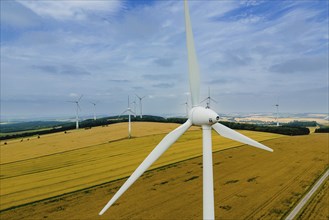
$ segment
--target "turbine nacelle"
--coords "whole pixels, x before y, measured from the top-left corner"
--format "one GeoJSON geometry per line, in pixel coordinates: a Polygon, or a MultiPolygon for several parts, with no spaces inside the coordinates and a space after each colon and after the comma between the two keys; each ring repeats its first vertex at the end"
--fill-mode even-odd
{"type": "Polygon", "coordinates": [[[208,108],[200,107],[202,106],[196,106],[198,107],[194,107],[190,110],[189,117],[189,118],[193,125],[197,125],[201,126],[204,125],[212,125],[218,122],[220,117],[218,115],[216,112],[208,108]]]}

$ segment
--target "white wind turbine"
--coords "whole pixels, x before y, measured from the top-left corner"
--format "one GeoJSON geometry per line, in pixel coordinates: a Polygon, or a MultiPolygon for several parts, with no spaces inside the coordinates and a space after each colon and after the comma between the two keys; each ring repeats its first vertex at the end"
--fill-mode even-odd
{"type": "Polygon", "coordinates": [[[186,112],[186,116],[188,119],[189,115],[189,108],[188,99],[188,95],[185,103],[183,103],[185,106],[186,112]]]}
{"type": "Polygon", "coordinates": [[[127,113],[128,113],[128,138],[131,138],[131,114],[136,114],[131,110],[130,106],[129,95],[128,98],[128,106],[126,110],[121,113],[119,117],[124,114],[127,113]]]}
{"type": "Polygon", "coordinates": [[[90,102],[94,107],[93,110],[93,117],[95,121],[96,119],[96,103],[90,102]]]}
{"type": "Polygon", "coordinates": [[[212,127],[216,132],[224,137],[237,141],[262,149],[273,152],[273,150],[219,123],[218,124],[219,116],[212,110],[199,106],[199,92],[200,82],[199,71],[195,49],[187,1],[184,1],[186,35],[188,55],[189,75],[192,104],[192,109],[190,110],[189,117],[185,123],[174,130],[167,135],[162,140],[146,158],[133,173],[101,211],[98,215],[101,215],[126,191],[150,166],[182,135],[193,125],[201,126],[203,131],[203,219],[214,219],[215,217],[214,209],[213,178],[212,149],[211,131],[212,127]]]}
{"type": "Polygon", "coordinates": [[[142,118],[142,101],[146,96],[141,97],[136,94],[135,94],[138,98],[139,99],[140,111],[140,118],[142,118]]]}
{"type": "Polygon", "coordinates": [[[279,104],[275,104],[276,108],[276,126],[279,126],[279,104]]]}
{"type": "Polygon", "coordinates": [[[216,103],[218,102],[212,98],[211,99],[210,93],[210,89],[208,86],[208,97],[202,101],[201,102],[201,103],[207,101],[206,104],[206,108],[210,108],[210,102],[212,101],[216,103]]]}
{"type": "Polygon", "coordinates": [[[79,110],[81,110],[79,103],[81,99],[83,96],[82,94],[78,99],[79,100],[73,101],[67,101],[69,102],[76,103],[76,129],[79,129],[79,110]]]}

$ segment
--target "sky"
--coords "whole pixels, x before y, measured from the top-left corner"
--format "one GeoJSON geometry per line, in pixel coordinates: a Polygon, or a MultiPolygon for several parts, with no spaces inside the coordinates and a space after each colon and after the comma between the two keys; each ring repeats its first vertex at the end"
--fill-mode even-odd
{"type": "MultiPolygon", "coordinates": [[[[112,0],[108,1],[88,0],[1,0],[1,120],[12,118],[75,116],[75,105],[69,102],[77,99],[82,94],[80,115],[91,115],[94,107],[90,102],[96,102],[96,114],[113,115],[119,114],[127,108],[128,94],[132,103],[136,94],[147,97],[143,100],[143,113],[157,115],[182,115],[186,112],[184,104],[188,98],[190,103],[183,3],[179,0],[156,0],[152,1],[140,0],[112,0]]],[[[279,103],[281,112],[300,113],[308,112],[328,113],[328,1],[324,0],[275,1],[249,0],[236,1],[232,0],[193,1],[189,2],[191,19],[201,76],[201,99],[206,99],[209,87],[212,98],[218,101],[210,106],[219,113],[244,112],[275,112],[275,103],[279,103]]]]}

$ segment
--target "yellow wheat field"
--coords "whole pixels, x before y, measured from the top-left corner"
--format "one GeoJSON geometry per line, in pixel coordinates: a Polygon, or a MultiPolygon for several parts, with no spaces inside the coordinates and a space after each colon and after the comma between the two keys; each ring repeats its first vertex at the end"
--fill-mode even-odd
{"type": "MultiPolygon", "coordinates": [[[[218,151],[213,154],[215,207],[216,219],[283,219],[329,165],[328,154],[329,134],[312,134],[303,136],[284,136],[262,142],[275,150],[272,153],[245,146],[218,151]]],[[[98,213],[126,180],[125,178],[65,195],[0,212],[1,218],[14,220],[27,219],[126,219],[202,219],[202,156],[190,159],[175,163],[156,169],[147,172],[137,180],[125,194],[102,216],[98,216],[98,213]]],[[[327,202],[322,200],[322,193],[316,203],[310,206],[310,211],[317,210],[327,213],[328,209],[327,202]]],[[[180,141],[186,142],[188,138],[199,139],[190,133],[180,141]]],[[[173,152],[185,146],[178,144],[169,149],[173,152]]],[[[145,156],[141,154],[139,160],[136,160],[134,169],[145,156]]],[[[311,217],[321,217],[322,215],[313,215],[300,218],[307,220],[311,217]]],[[[163,159],[170,157],[170,152],[167,152],[163,159]]],[[[195,135],[200,134],[192,130],[195,135]]]]}
{"type": "MultiPolygon", "coordinates": [[[[96,127],[86,130],[82,129],[78,130],[71,130],[66,133],[62,132],[45,135],[42,135],[39,140],[36,136],[27,138],[17,139],[7,141],[0,141],[1,151],[0,160],[0,164],[21,160],[43,156],[86,147],[96,145],[126,138],[128,134],[127,129],[128,123],[118,123],[120,124],[115,124],[105,127],[96,127]],[[6,145],[3,144],[6,142],[6,145]]],[[[133,137],[140,137],[148,135],[158,134],[170,132],[172,130],[177,127],[177,124],[172,123],[157,125],[156,123],[144,122],[133,123],[132,124],[132,133],[133,137]]],[[[197,128],[191,128],[192,130],[197,128]]]]}
{"type": "MultiPolygon", "coordinates": [[[[9,142],[5,145],[1,145],[1,210],[16,206],[83,189],[128,176],[134,171],[137,166],[151,151],[169,131],[178,126],[177,124],[150,123],[133,123],[133,133],[136,138],[124,139],[126,135],[127,123],[95,128],[89,130],[74,131],[68,134],[61,133],[43,136],[39,139],[35,138],[21,142],[17,140],[9,142]]],[[[162,166],[202,155],[202,133],[199,127],[193,127],[176,142],[151,168],[152,169],[162,166]]],[[[223,138],[213,132],[213,150],[217,151],[242,145],[240,143],[223,138]]],[[[258,132],[242,131],[240,132],[256,140],[261,141],[277,138],[282,135],[258,132]]]]}

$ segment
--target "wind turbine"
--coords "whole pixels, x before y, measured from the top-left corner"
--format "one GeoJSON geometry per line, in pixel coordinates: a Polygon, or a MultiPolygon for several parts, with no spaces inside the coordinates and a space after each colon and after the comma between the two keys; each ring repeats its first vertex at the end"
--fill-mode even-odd
{"type": "Polygon", "coordinates": [[[192,108],[189,113],[189,117],[186,122],[165,136],[162,140],[146,158],[133,173],[101,211],[98,215],[102,215],[134,182],[181,136],[193,125],[200,126],[202,127],[203,137],[203,219],[214,219],[215,217],[214,209],[213,178],[212,149],[211,131],[212,127],[216,132],[224,137],[237,141],[265,150],[273,152],[273,150],[219,123],[218,124],[219,117],[217,113],[210,109],[199,106],[199,94],[200,82],[199,71],[195,49],[187,1],[184,1],[186,36],[188,56],[189,76],[192,104],[192,108]]]}
{"type": "Polygon", "coordinates": [[[210,97],[210,87],[208,87],[208,97],[202,101],[201,102],[201,103],[205,101],[207,101],[206,104],[206,108],[210,108],[210,102],[213,101],[216,103],[217,103],[217,101],[210,97]]]}
{"type": "Polygon", "coordinates": [[[276,126],[279,126],[279,119],[278,121],[279,115],[279,104],[275,104],[276,108],[276,123],[277,121],[276,126]]]}
{"type": "Polygon", "coordinates": [[[189,108],[188,99],[188,95],[185,103],[182,103],[185,105],[186,111],[186,116],[188,119],[189,115],[189,108]]]}
{"type": "Polygon", "coordinates": [[[81,110],[79,103],[81,99],[83,96],[84,95],[81,95],[78,100],[74,101],[67,101],[69,102],[76,103],[76,129],[79,129],[79,110],[81,110]]]}
{"type": "Polygon", "coordinates": [[[136,94],[135,94],[138,98],[139,99],[140,111],[140,118],[142,118],[142,98],[143,100],[146,96],[141,97],[136,94]]]}
{"type": "Polygon", "coordinates": [[[94,120],[96,120],[96,103],[90,102],[94,107],[93,111],[94,110],[94,112],[93,112],[94,114],[94,120]]]}
{"type": "Polygon", "coordinates": [[[125,113],[128,113],[128,138],[131,138],[131,113],[134,114],[136,114],[131,110],[130,106],[129,95],[128,97],[128,105],[127,109],[123,112],[121,113],[119,117],[125,113]]]}

